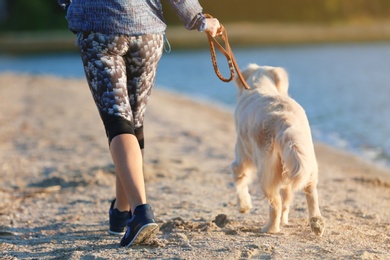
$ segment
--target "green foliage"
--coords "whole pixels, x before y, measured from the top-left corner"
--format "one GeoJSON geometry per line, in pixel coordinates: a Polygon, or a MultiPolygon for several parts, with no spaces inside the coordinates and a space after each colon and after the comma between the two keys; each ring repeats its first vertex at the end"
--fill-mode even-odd
{"type": "Polygon", "coordinates": [[[0,26],[1,31],[24,31],[39,30],[66,29],[67,25],[65,17],[65,13],[58,5],[56,0],[6,0],[5,19],[1,19],[0,26]]]}
{"type": "MultiPolygon", "coordinates": [[[[390,0],[271,0],[240,0],[199,0],[205,12],[209,13],[218,18],[224,23],[231,22],[271,22],[286,23],[290,22],[299,23],[327,23],[351,21],[365,21],[375,19],[390,19],[390,0]]],[[[4,10],[0,10],[0,31],[43,30],[66,29],[67,25],[65,17],[65,13],[58,5],[56,0],[0,0],[0,8],[6,3],[4,10]]],[[[168,24],[179,24],[180,22],[169,5],[168,0],[161,0],[164,7],[164,15],[168,24]]]]}

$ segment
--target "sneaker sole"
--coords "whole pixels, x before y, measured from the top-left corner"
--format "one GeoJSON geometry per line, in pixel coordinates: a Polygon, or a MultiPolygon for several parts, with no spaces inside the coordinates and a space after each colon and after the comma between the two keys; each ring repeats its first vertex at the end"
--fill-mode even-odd
{"type": "Polygon", "coordinates": [[[113,231],[109,229],[108,232],[110,235],[114,235],[118,236],[126,234],[125,233],[125,231],[117,232],[113,231]]]}
{"type": "Polygon", "coordinates": [[[150,223],[150,224],[145,225],[142,227],[140,229],[137,233],[133,239],[129,244],[125,246],[127,248],[131,246],[133,244],[140,244],[152,238],[158,233],[159,229],[159,228],[158,224],[154,223],[150,223]]]}

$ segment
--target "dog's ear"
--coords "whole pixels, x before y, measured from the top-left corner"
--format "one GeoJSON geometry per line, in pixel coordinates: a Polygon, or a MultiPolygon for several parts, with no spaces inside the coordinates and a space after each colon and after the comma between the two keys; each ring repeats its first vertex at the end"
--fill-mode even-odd
{"type": "MultiPolygon", "coordinates": [[[[241,71],[241,73],[245,81],[247,81],[251,74],[259,68],[259,65],[252,63],[253,64],[249,64],[246,68],[241,71]]],[[[244,89],[244,87],[239,77],[236,75],[235,79],[235,83],[239,88],[240,90],[244,89]]]]}
{"type": "Polygon", "coordinates": [[[275,67],[270,70],[271,73],[270,73],[275,83],[277,89],[279,93],[288,95],[288,88],[289,86],[288,75],[284,68],[279,67],[275,67]]]}

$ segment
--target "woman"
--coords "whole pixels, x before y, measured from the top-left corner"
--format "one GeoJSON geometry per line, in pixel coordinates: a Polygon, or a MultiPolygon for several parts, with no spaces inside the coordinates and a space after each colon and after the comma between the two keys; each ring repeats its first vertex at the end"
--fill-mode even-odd
{"type": "MultiPolygon", "coordinates": [[[[109,211],[109,234],[123,234],[126,227],[127,229],[120,244],[127,247],[133,244],[142,243],[155,235],[158,231],[158,226],[154,219],[152,208],[147,204],[143,173],[143,153],[144,145],[143,124],[145,108],[154,83],[157,66],[163,50],[164,33],[166,29],[160,0],[58,0],[59,4],[66,10],[69,29],[78,35],[77,43],[79,47],[88,83],[105,128],[109,144],[109,148],[116,170],[116,198],[112,201],[109,211]]],[[[219,21],[214,18],[206,18],[202,13],[202,8],[197,0],[169,0],[169,2],[186,28],[190,30],[207,31],[214,37],[220,27],[219,21]]]]}

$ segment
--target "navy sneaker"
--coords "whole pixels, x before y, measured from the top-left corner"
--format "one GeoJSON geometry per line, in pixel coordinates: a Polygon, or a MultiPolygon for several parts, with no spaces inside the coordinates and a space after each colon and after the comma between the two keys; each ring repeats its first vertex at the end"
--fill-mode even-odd
{"type": "Polygon", "coordinates": [[[159,230],[159,226],[155,221],[153,212],[151,206],[147,204],[142,204],[144,205],[137,206],[132,216],[127,223],[127,229],[125,234],[121,241],[120,245],[128,247],[133,244],[140,244],[145,242],[155,236],[159,230]]]}
{"type": "Polygon", "coordinates": [[[111,204],[109,211],[109,228],[108,233],[114,235],[123,235],[125,230],[126,224],[128,219],[131,218],[131,212],[129,211],[124,211],[122,212],[115,208],[116,209],[113,208],[115,203],[115,199],[114,199],[111,204]]]}

